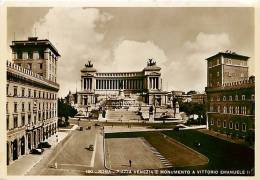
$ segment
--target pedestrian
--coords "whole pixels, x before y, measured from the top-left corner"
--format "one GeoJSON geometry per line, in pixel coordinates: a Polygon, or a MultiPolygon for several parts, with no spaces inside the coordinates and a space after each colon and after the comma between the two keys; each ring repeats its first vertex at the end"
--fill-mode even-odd
{"type": "Polygon", "coordinates": [[[131,167],[132,162],[133,161],[129,160],[129,166],[131,167]]]}

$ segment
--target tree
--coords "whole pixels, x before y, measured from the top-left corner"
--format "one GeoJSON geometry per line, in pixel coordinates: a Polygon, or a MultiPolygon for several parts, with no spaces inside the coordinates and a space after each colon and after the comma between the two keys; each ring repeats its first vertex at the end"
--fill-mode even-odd
{"type": "Polygon", "coordinates": [[[188,116],[196,114],[199,116],[198,120],[199,120],[198,124],[205,124],[206,122],[206,115],[205,104],[200,104],[192,102],[184,102],[186,103],[181,103],[180,106],[180,111],[185,112],[188,116]]]}
{"type": "Polygon", "coordinates": [[[65,119],[65,124],[69,125],[67,124],[69,124],[68,121],[69,117],[73,117],[77,114],[77,110],[69,104],[64,102],[64,99],[60,98],[62,99],[58,99],[58,117],[62,118],[63,116],[65,119]]]}

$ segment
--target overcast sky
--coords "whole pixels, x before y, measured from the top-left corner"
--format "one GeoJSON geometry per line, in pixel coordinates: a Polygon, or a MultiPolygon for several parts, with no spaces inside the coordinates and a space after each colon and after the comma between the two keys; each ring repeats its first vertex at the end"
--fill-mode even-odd
{"type": "Polygon", "coordinates": [[[162,69],[163,86],[164,90],[180,90],[187,91],[192,90],[203,91],[206,85],[206,58],[215,54],[221,51],[230,50],[250,57],[249,70],[250,75],[254,75],[254,12],[253,8],[184,8],[173,8],[132,8],[119,8],[8,8],[8,40],[7,45],[9,46],[14,38],[14,32],[16,40],[22,40],[34,35],[36,28],[36,34],[40,39],[44,39],[48,38],[56,47],[61,55],[58,64],[58,79],[60,86],[59,96],[63,96],[67,94],[69,90],[75,92],[77,82],[77,89],[80,90],[80,69],[91,59],[96,69],[101,72],[107,71],[111,72],[118,71],[141,71],[146,65],[147,58],[154,58],[162,69]]]}

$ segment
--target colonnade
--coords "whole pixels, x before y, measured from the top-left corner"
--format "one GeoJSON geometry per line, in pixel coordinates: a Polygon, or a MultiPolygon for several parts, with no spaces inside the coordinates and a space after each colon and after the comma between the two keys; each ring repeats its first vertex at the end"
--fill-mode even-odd
{"type": "Polygon", "coordinates": [[[121,88],[124,89],[144,89],[144,79],[97,79],[96,82],[96,89],[101,90],[101,89],[116,90],[121,88]]]}
{"type": "Polygon", "coordinates": [[[160,89],[159,86],[160,86],[159,83],[159,77],[149,77],[148,81],[148,85],[149,89],[160,89]]]}
{"type": "Polygon", "coordinates": [[[83,88],[82,89],[84,88],[84,91],[86,89],[91,90],[92,88],[92,78],[82,78],[83,83],[81,84],[83,84],[83,88]]]}

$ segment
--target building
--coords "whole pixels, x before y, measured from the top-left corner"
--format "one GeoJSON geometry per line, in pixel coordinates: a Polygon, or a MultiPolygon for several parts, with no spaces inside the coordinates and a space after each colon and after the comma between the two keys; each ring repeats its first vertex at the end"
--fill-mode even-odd
{"type": "Polygon", "coordinates": [[[204,93],[199,93],[197,94],[192,94],[191,97],[191,102],[201,104],[205,104],[206,102],[206,94],[204,93]]]}
{"type": "Polygon", "coordinates": [[[57,127],[57,94],[59,89],[59,85],[56,81],[57,67],[57,61],[59,56],[60,56],[58,52],[49,40],[38,40],[35,36],[24,41],[13,41],[11,46],[13,55],[13,62],[7,62],[7,84],[6,88],[7,100],[6,106],[7,152],[7,165],[18,159],[22,156],[27,154],[40,143],[56,133],[57,127]]]}
{"type": "Polygon", "coordinates": [[[119,90],[123,90],[125,96],[130,96],[133,94],[138,94],[147,104],[166,105],[167,97],[167,92],[162,90],[162,81],[160,72],[161,68],[156,65],[156,62],[151,59],[149,59],[146,66],[142,71],[138,72],[98,72],[93,66],[90,61],[85,66],[81,71],[81,90],[78,94],[78,98],[77,101],[80,106],[87,106],[97,103],[101,99],[106,99],[107,97],[118,96],[119,90]]]}
{"type": "Polygon", "coordinates": [[[249,57],[245,56],[239,55],[233,52],[228,51],[226,52],[221,52],[211,57],[207,58],[207,85],[206,89],[207,99],[207,124],[209,129],[217,132],[225,134],[232,137],[247,138],[254,136],[255,122],[255,80],[254,76],[248,78],[248,61],[249,57]]]}

